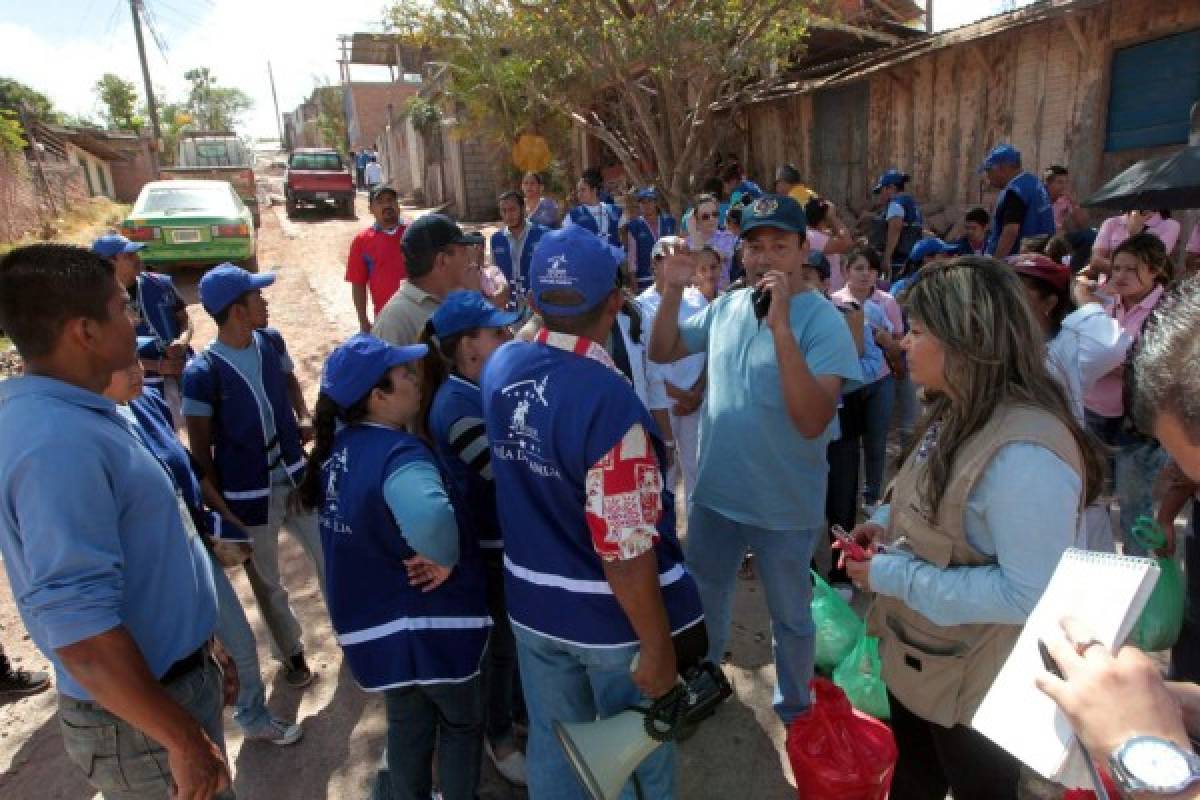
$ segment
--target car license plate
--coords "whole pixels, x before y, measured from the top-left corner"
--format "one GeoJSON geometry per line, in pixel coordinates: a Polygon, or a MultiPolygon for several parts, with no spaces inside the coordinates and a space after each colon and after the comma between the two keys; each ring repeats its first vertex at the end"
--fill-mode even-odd
{"type": "Polygon", "coordinates": [[[194,243],[200,241],[200,231],[196,229],[176,229],[171,232],[172,243],[194,243]]]}
{"type": "Polygon", "coordinates": [[[330,199],[331,195],[329,192],[317,192],[315,196],[319,199],[330,199]]]}

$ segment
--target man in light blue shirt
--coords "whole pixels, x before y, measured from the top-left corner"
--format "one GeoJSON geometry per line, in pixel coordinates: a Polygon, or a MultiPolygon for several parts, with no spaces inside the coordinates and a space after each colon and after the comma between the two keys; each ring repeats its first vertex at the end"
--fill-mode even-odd
{"type": "Polygon", "coordinates": [[[708,353],[708,393],[701,423],[699,471],[688,528],[687,559],[699,587],[709,630],[709,659],[720,664],[728,636],[736,571],[747,548],[754,552],[770,610],[778,681],[774,706],[785,725],[808,708],[814,646],[808,570],[816,538],[822,532],[828,465],[825,457],[840,392],[852,390],[862,380],[854,341],[839,312],[818,292],[802,290],[802,268],[806,261],[805,216],[797,201],[787,196],[765,195],[743,211],[744,260],[750,289],[731,292],[683,323],[677,321],[682,292],[695,271],[691,253],[675,251],[666,258],[666,286],[651,338],[650,358],[662,364],[695,352],[708,353]]]}
{"type": "Polygon", "coordinates": [[[133,324],[126,312],[127,296],[106,260],[80,248],[49,244],[16,249],[0,260],[0,323],[25,359],[27,374],[0,383],[0,551],[20,613],[38,648],[54,664],[66,752],[106,797],[166,798],[173,783],[183,797],[214,797],[229,785],[222,754],[222,678],[208,647],[216,619],[215,591],[209,561],[163,465],[144,447],[111,402],[100,395],[114,372],[135,360],[133,324]],[[112,731],[108,740],[95,734],[97,730],[112,731]]]}

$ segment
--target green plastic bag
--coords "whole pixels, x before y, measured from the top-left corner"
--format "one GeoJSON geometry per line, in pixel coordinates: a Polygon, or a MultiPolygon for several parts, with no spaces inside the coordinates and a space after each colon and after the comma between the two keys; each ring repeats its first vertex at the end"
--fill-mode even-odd
{"type": "Polygon", "coordinates": [[[863,635],[840,665],[833,672],[833,682],[842,688],[851,703],[856,709],[877,719],[886,720],[890,718],[890,710],[886,687],[881,676],[881,663],[878,650],[879,642],[877,638],[863,635]]]}
{"type": "MultiPolygon", "coordinates": [[[[1169,556],[1156,558],[1160,573],[1154,588],[1128,640],[1142,650],[1148,652],[1166,650],[1172,647],[1180,635],[1185,609],[1186,589],[1181,568],[1175,558],[1169,556]]],[[[1150,552],[1166,545],[1166,534],[1154,519],[1142,515],[1136,521],[1131,535],[1150,552]]]]}
{"type": "Polygon", "coordinates": [[[828,675],[842,662],[865,632],[863,622],[845,600],[814,571],[812,575],[814,585],[811,611],[815,627],[815,665],[818,670],[828,675]]]}

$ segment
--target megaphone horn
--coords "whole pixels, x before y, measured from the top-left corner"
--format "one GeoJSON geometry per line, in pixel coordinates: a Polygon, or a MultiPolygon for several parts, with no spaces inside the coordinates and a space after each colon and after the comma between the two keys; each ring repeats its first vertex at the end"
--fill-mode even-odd
{"type": "Polygon", "coordinates": [[[634,771],[662,743],[646,735],[646,715],[637,711],[627,710],[609,718],[593,722],[577,723],[553,722],[553,728],[576,773],[592,800],[617,800],[634,771]]]}

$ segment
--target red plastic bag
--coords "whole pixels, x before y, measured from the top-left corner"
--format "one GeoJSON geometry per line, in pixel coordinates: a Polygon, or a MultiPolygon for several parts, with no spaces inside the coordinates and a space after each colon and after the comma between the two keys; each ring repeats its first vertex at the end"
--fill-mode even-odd
{"type": "MultiPolygon", "coordinates": [[[[1067,789],[1063,795],[1063,800],[1096,800],[1097,796],[1093,790],[1089,789],[1067,789]]],[[[1105,771],[1101,770],[1100,776],[1105,785],[1106,789],[1110,798],[1118,798],[1122,796],[1112,779],[1105,771]]]]}
{"type": "Polygon", "coordinates": [[[814,678],[810,685],[814,694],[814,703],[810,710],[793,721],[788,731],[787,751],[797,785],[799,800],[886,800],[898,753],[892,731],[883,723],[854,709],[843,691],[826,678],[814,678]]]}

